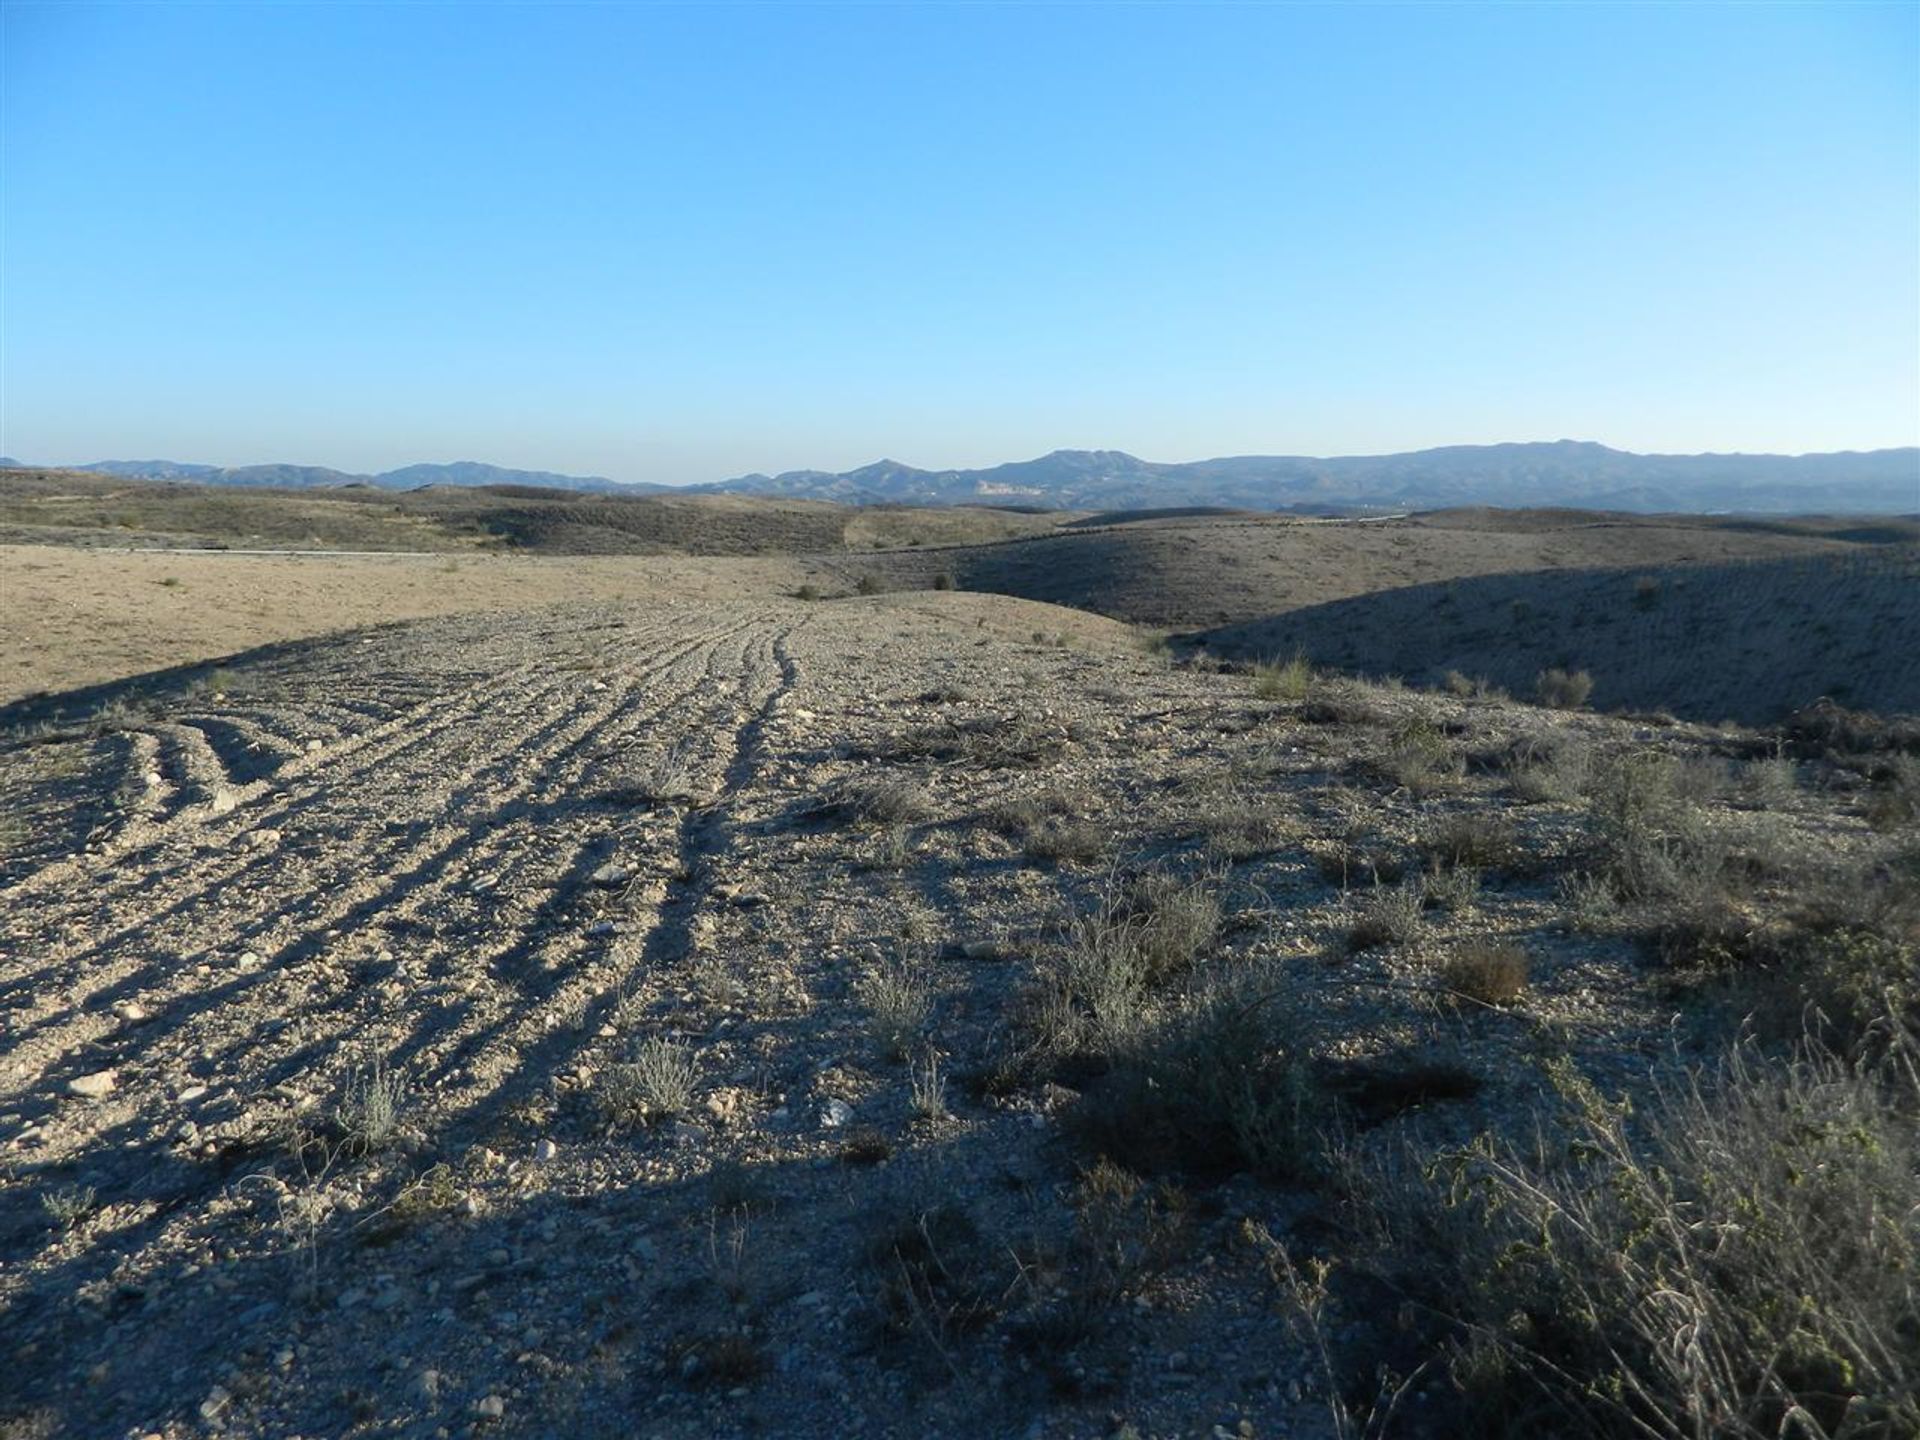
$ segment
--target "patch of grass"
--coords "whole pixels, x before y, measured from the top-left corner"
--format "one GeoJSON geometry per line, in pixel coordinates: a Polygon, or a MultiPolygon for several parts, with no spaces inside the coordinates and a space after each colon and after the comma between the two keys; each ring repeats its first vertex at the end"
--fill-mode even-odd
{"type": "Polygon", "coordinates": [[[1481,883],[1480,871],[1470,866],[1453,864],[1436,864],[1429,869],[1422,880],[1422,895],[1424,906],[1453,913],[1460,913],[1472,910],[1478,902],[1481,883]]]}
{"type": "Polygon", "coordinates": [[[1465,760],[1453,742],[1428,721],[1415,719],[1396,726],[1388,747],[1372,764],[1371,768],[1382,780],[1420,794],[1449,786],[1464,774],[1465,760]]]}
{"type": "Polygon", "coordinates": [[[999,1316],[1009,1283],[1001,1246],[988,1239],[966,1208],[950,1202],[883,1210],[869,1220],[865,1254],[874,1301],[885,1328],[894,1335],[918,1341],[949,1364],[954,1344],[983,1330],[999,1316]]]}
{"type": "Polygon", "coordinates": [[[1301,828],[1297,814],[1278,797],[1236,789],[1209,804],[1198,825],[1209,857],[1230,862],[1241,862],[1275,853],[1299,839],[1301,828]]]}
{"type": "Polygon", "coordinates": [[[1252,690],[1255,698],[1274,702],[1297,703],[1307,698],[1314,686],[1315,674],[1303,652],[1296,651],[1294,655],[1285,661],[1258,661],[1252,667],[1252,690]]]}
{"type": "Polygon", "coordinates": [[[1506,942],[1477,940],[1456,948],[1442,961],[1438,974],[1441,986],[1448,995],[1486,1006],[1500,1007],[1510,1004],[1527,990],[1531,966],[1527,952],[1518,945],[1506,942]]]}
{"type": "Polygon", "coordinates": [[[859,981],[854,988],[855,999],[866,1010],[868,1031],[889,1059],[905,1059],[924,1033],[932,1008],[932,990],[924,963],[899,956],[859,981]]]}
{"type": "Polygon", "coordinates": [[[682,803],[698,795],[695,758],[689,745],[682,741],[666,747],[642,765],[634,788],[640,797],[655,804],[682,803]]]}
{"type": "Polygon", "coordinates": [[[1590,785],[1593,764],[1590,747],[1575,736],[1558,736],[1549,741],[1529,740],[1516,747],[1508,764],[1509,783],[1518,797],[1531,803],[1572,801],[1578,799],[1590,785]]]}

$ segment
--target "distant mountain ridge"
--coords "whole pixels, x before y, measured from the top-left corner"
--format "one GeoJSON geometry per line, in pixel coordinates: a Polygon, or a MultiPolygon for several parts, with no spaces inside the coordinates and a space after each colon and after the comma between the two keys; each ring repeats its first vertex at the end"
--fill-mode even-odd
{"type": "MultiPolygon", "coordinates": [[[[467,487],[510,485],[607,493],[650,494],[674,488],[647,483],[625,483],[598,476],[573,476],[555,472],[512,469],[474,461],[417,464],[374,474],[351,473],[320,466],[275,464],[229,467],[161,460],[110,460],[70,466],[48,467],[106,474],[127,478],[238,486],[302,489],[362,484],[397,490],[436,485],[467,487]]],[[[10,459],[0,459],[0,468],[30,468],[10,459]]]]}
{"type": "Polygon", "coordinates": [[[105,461],[73,468],[122,476],[212,484],[301,488],[357,484],[404,490],[429,485],[514,485],[626,495],[731,493],[864,504],[993,504],[1088,510],[1213,506],[1309,512],[1441,508],[1462,506],[1567,507],[1644,512],[1681,511],[1920,513],[1920,448],[1790,456],[1762,454],[1641,455],[1590,442],[1563,440],[1438,448],[1389,455],[1332,457],[1239,456],[1180,463],[1150,462],[1116,450],[1068,450],[982,469],[925,470],[888,459],[845,472],[800,470],[680,487],[503,468],[474,461],[413,465],[368,476],[297,464],[230,468],[165,461],[105,461]]]}
{"type": "Polygon", "coordinates": [[[1059,451],[1036,459],[975,470],[924,471],[888,460],[837,475],[813,470],[746,476],[704,489],[861,503],[1028,503],[1097,510],[1203,505],[1263,509],[1426,509],[1473,505],[1528,507],[1556,506],[1648,512],[1702,510],[1907,512],[1920,510],[1920,448],[1792,456],[1723,454],[1641,455],[1590,442],[1564,441],[1445,447],[1400,454],[1344,457],[1242,456],[1172,464],[1149,462],[1119,451],[1059,451]]]}

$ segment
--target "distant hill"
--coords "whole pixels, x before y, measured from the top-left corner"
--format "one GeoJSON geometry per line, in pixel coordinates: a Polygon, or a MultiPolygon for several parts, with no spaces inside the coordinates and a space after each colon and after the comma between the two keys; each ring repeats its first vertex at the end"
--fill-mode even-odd
{"type": "Polygon", "coordinates": [[[1466,506],[1534,507],[1559,506],[1650,513],[1920,513],[1920,448],[1789,456],[1757,454],[1641,455],[1590,442],[1564,441],[1447,447],[1398,454],[1348,457],[1240,456],[1181,463],[1152,462],[1118,451],[1067,450],[984,469],[930,471],[888,459],[842,473],[801,470],[681,487],[505,468],[474,461],[412,465],[370,476],[284,463],[232,468],[159,460],[98,462],[75,468],[119,476],[225,485],[312,488],[357,484],[392,489],[513,486],[613,494],[742,494],[859,504],[990,505],[1097,511],[1163,510],[1202,507],[1322,513],[1439,509],[1466,506]]]}
{"type": "MultiPolygon", "coordinates": [[[[278,464],[229,467],[161,460],[109,460],[63,468],[128,478],[284,489],[304,489],[370,484],[384,489],[405,490],[437,485],[462,487],[515,486],[632,495],[658,493],[674,487],[643,483],[624,483],[597,476],[574,476],[554,472],[511,469],[474,461],[416,464],[377,474],[348,473],[321,466],[278,464]]],[[[12,459],[0,459],[0,468],[32,468],[12,459]]]]}
{"type": "Polygon", "coordinates": [[[1212,506],[1274,510],[1431,509],[1465,505],[1522,506],[1562,505],[1643,512],[1907,512],[1920,510],[1920,450],[1911,448],[1809,455],[1640,455],[1589,442],[1555,442],[1446,447],[1401,454],[1345,457],[1242,456],[1173,464],[1149,462],[1119,451],[1067,451],[985,469],[928,471],[887,460],[839,474],[811,471],[745,476],[702,489],[859,503],[1045,503],[1061,508],[1093,510],[1212,506]]]}

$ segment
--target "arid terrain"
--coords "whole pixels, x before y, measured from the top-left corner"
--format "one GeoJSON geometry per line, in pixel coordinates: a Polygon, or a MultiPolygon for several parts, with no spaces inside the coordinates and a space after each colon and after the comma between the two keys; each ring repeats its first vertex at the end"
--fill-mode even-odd
{"type": "MultiPolygon", "coordinates": [[[[899,513],[761,541],[753,501],[726,501],[745,519],[729,555],[605,555],[571,526],[516,554],[353,557],[117,552],[93,518],[0,550],[7,611],[0,741],[0,1435],[1136,1436],[1777,1435],[1912,1437],[1920,1426],[1920,1071],[1920,736],[1912,527],[1477,514],[1357,522],[899,513]]],[[[241,544],[238,531],[158,525],[144,509],[131,532],[241,544]]],[[[408,548],[305,527],[337,548],[408,548]]]]}

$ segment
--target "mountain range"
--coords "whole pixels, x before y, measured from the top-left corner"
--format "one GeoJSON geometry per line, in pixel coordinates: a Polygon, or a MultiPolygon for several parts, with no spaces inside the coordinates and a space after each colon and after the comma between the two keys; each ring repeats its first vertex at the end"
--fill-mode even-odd
{"type": "Polygon", "coordinates": [[[516,485],[628,495],[733,493],[866,504],[986,504],[1093,510],[1209,506],[1272,510],[1428,509],[1462,505],[1559,506],[1633,511],[1920,512],[1920,448],[1789,456],[1760,454],[1641,455],[1590,442],[1564,441],[1445,447],[1398,454],[1348,457],[1240,456],[1181,463],[1149,462],[1119,451],[1059,450],[1042,457],[981,469],[924,470],[887,459],[847,472],[800,470],[680,487],[511,469],[469,461],[413,465],[368,476],[294,464],[231,468],[164,461],[105,461],[73,468],[122,476],[210,484],[299,488],[356,484],[385,487],[516,485]]]}

